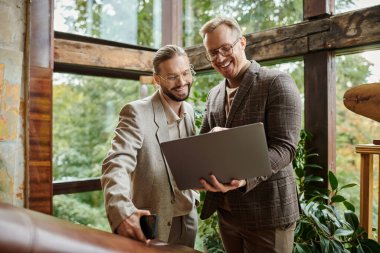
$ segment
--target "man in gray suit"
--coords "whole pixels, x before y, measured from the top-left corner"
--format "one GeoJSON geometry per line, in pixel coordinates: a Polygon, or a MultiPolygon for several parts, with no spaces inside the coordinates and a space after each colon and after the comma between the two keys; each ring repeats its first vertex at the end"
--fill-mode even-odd
{"type": "Polygon", "coordinates": [[[258,122],[264,123],[272,172],[272,176],[233,180],[228,184],[221,184],[213,175],[201,182],[207,191],[205,202],[201,215],[202,220],[208,218],[217,210],[222,238],[226,251],[231,253],[264,252],[292,252],[295,223],[299,216],[297,196],[292,164],[299,138],[301,123],[301,105],[300,98],[296,85],[290,76],[279,71],[263,68],[254,60],[248,61],[245,54],[246,41],[236,20],[229,18],[215,18],[204,25],[200,31],[206,51],[206,57],[213,67],[217,71],[225,78],[209,92],[201,133],[206,133],[258,122]]]}
{"type": "Polygon", "coordinates": [[[194,113],[191,105],[184,101],[188,98],[193,80],[193,71],[186,54],[182,48],[172,45],[168,45],[158,50],[153,60],[154,80],[161,88],[150,97],[127,104],[120,112],[119,122],[116,128],[111,149],[103,162],[101,182],[105,197],[105,206],[110,225],[114,232],[123,236],[147,242],[145,237],[140,227],[139,220],[141,216],[153,213],[158,215],[158,239],[174,244],[179,244],[194,247],[197,228],[197,215],[195,205],[199,198],[198,193],[191,190],[181,191],[177,188],[169,168],[160,149],[160,142],[194,135],[194,113]]]}

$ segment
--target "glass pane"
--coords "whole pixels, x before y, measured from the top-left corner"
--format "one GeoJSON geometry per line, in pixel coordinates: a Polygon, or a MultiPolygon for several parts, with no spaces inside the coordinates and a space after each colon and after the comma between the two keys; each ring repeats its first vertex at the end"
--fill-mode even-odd
{"type": "MultiPolygon", "coordinates": [[[[53,180],[68,180],[78,178],[88,178],[100,176],[101,172],[101,164],[109,149],[114,130],[118,121],[118,114],[124,104],[139,98],[140,88],[139,82],[135,81],[107,78],[54,73],[53,100],[53,180]]],[[[149,93],[153,92],[152,86],[149,93]]]]}
{"type": "Polygon", "coordinates": [[[335,13],[341,13],[355,10],[369,7],[373,6],[378,5],[380,4],[380,0],[335,0],[335,13]]]}
{"type": "Polygon", "coordinates": [[[211,71],[205,73],[197,74],[194,82],[192,88],[191,96],[189,97],[188,101],[193,105],[195,113],[195,121],[197,132],[199,132],[202,121],[203,116],[205,107],[205,104],[209,90],[213,87],[218,84],[221,79],[222,81],[222,76],[215,71],[211,71]]]}
{"type": "Polygon", "coordinates": [[[274,1],[272,0],[260,0],[256,1],[246,0],[184,0],[183,19],[183,41],[184,39],[183,45],[186,47],[202,43],[202,39],[198,33],[203,24],[209,20],[217,16],[232,16],[239,22],[244,34],[252,33],[275,27],[283,26],[297,23],[302,21],[303,17],[303,0],[274,1]]]}
{"type": "Polygon", "coordinates": [[[110,228],[105,211],[103,199],[103,193],[100,191],[95,191],[93,192],[79,193],[63,195],[57,195],[53,197],[53,216],[66,220],[70,221],[77,224],[80,224],[106,231],[111,232],[110,228]]]}
{"type": "MultiPolygon", "coordinates": [[[[378,70],[380,67],[380,50],[357,54],[347,55],[336,57],[337,77],[336,94],[337,92],[336,109],[336,166],[337,175],[340,187],[350,183],[357,183],[356,187],[344,189],[340,194],[347,198],[355,207],[357,216],[360,212],[360,188],[359,184],[360,180],[360,155],[355,152],[355,145],[372,143],[373,139],[380,139],[380,123],[352,112],[345,107],[343,103],[343,95],[349,88],[366,83],[380,82],[380,74],[378,70]]],[[[377,191],[373,193],[374,199],[373,205],[374,209],[373,215],[377,214],[378,202],[378,196],[377,191]]],[[[374,179],[374,189],[378,189],[378,174],[375,173],[374,179]]],[[[374,160],[374,172],[379,172],[378,161],[374,160]]],[[[373,226],[376,227],[377,222],[374,215],[373,226]]],[[[337,206],[343,208],[342,204],[337,206]]]]}
{"type": "Polygon", "coordinates": [[[159,48],[161,43],[161,0],[150,1],[142,0],[89,0],[85,1],[67,0],[55,0],[54,23],[54,30],[59,31],[83,35],[131,44],[159,48]]]}

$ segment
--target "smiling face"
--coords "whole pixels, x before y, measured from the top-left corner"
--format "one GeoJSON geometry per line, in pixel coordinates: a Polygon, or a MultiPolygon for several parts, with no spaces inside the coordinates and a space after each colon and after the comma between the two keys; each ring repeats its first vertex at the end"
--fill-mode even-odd
{"type": "MultiPolygon", "coordinates": [[[[211,63],[215,70],[222,74],[225,78],[233,80],[239,73],[241,69],[244,65],[246,61],[246,57],[244,51],[246,44],[245,37],[242,37],[236,44],[233,48],[233,53],[229,56],[224,56],[219,53],[215,60],[211,62],[211,63]]],[[[204,45],[206,49],[210,54],[217,49],[225,45],[232,45],[239,37],[230,27],[224,24],[221,24],[215,29],[211,32],[205,34],[204,41],[204,45]]]]}
{"type": "Polygon", "coordinates": [[[176,56],[172,58],[162,62],[159,66],[160,72],[154,75],[155,80],[160,86],[165,96],[172,100],[172,101],[179,102],[186,100],[189,96],[192,83],[192,75],[188,58],[185,56],[180,56],[176,55],[176,56]]]}

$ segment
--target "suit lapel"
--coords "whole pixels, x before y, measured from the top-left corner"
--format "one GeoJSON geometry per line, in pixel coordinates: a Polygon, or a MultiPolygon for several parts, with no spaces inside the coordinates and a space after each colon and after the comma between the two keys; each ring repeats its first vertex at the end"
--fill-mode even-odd
{"type": "Polygon", "coordinates": [[[154,121],[157,126],[156,138],[159,143],[166,141],[169,141],[169,132],[168,130],[166,117],[163,106],[160,99],[158,91],[153,95],[152,100],[152,105],[153,109],[154,121]]]}
{"type": "MultiPolygon", "coordinates": [[[[158,143],[164,142],[170,140],[169,132],[167,124],[167,121],[163,106],[160,98],[159,91],[158,91],[153,95],[152,100],[152,105],[153,109],[154,121],[157,126],[156,138],[157,138],[158,143]]],[[[165,166],[172,193],[175,199],[175,196],[172,179],[170,170],[164,155],[161,149],[162,158],[165,164],[165,166]]]]}
{"type": "Polygon", "coordinates": [[[226,123],[225,101],[226,80],[226,79],[224,79],[220,82],[219,89],[219,96],[216,96],[217,101],[216,102],[216,111],[220,112],[219,113],[218,116],[219,122],[217,122],[217,126],[224,127],[226,123]]]}
{"type": "Polygon", "coordinates": [[[226,121],[226,128],[230,128],[235,115],[242,102],[246,99],[244,98],[248,95],[248,91],[252,88],[250,87],[255,86],[257,73],[259,69],[259,64],[255,62],[252,62],[246,73],[245,73],[238,90],[234,98],[228,117],[226,121]]]}

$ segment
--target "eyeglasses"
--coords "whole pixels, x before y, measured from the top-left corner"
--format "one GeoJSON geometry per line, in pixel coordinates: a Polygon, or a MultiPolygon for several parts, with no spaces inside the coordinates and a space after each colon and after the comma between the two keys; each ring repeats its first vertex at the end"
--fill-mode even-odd
{"type": "Polygon", "coordinates": [[[240,36],[232,45],[228,44],[226,44],[217,49],[215,49],[211,51],[206,53],[206,59],[210,62],[212,62],[216,60],[219,54],[220,54],[225,57],[231,56],[233,53],[233,48],[241,38],[240,36]]]}
{"type": "Polygon", "coordinates": [[[183,80],[190,81],[188,80],[192,79],[195,74],[195,72],[193,68],[193,66],[190,66],[192,67],[186,70],[181,73],[177,74],[171,74],[165,77],[162,76],[158,74],[155,74],[169,83],[176,84],[180,79],[182,76],[183,80]]]}

